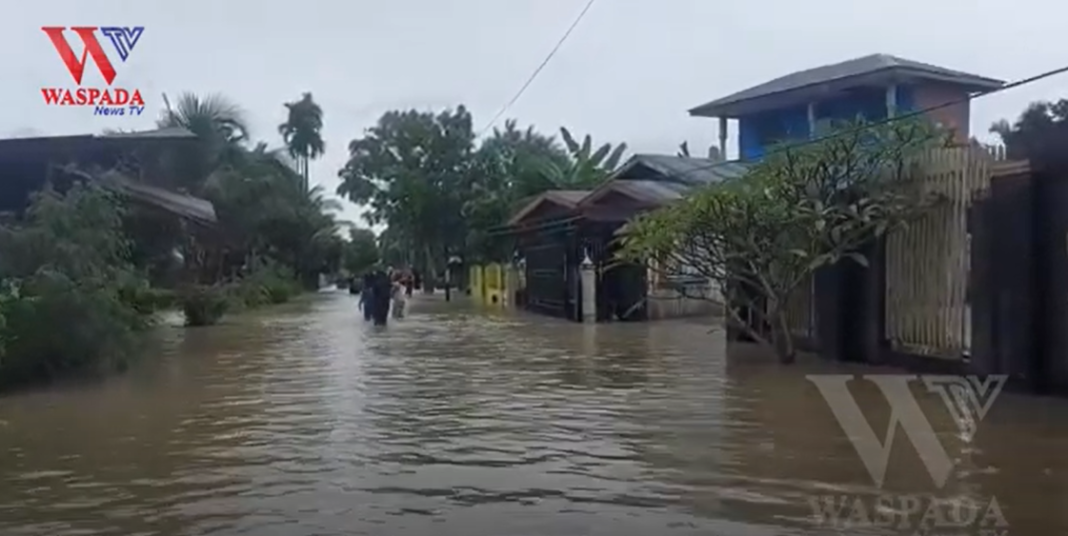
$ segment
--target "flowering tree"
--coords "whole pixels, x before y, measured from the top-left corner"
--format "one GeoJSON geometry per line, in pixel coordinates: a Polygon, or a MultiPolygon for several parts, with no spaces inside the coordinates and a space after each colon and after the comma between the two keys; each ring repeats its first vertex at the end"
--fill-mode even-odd
{"type": "Polygon", "coordinates": [[[860,252],[865,244],[918,217],[939,200],[921,188],[915,156],[938,145],[946,138],[922,121],[899,121],[882,125],[846,124],[811,143],[774,150],[741,178],[702,189],[675,204],[647,214],[630,223],[622,240],[621,259],[629,262],[653,260],[653,270],[670,271],[684,265],[723,288],[728,318],[757,341],[772,348],[784,364],[795,360],[795,347],[785,317],[787,300],[814,271],[847,258],[866,266],[868,262],[860,252]],[[746,312],[756,318],[746,319],[746,312]]]}

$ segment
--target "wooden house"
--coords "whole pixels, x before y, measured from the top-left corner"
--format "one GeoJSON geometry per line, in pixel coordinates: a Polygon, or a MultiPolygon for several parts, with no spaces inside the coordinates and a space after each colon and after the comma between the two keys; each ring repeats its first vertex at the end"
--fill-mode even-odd
{"type": "Polygon", "coordinates": [[[514,237],[524,281],[524,307],[534,312],[580,321],[582,316],[580,265],[587,257],[595,266],[597,291],[597,321],[638,320],[699,313],[710,305],[702,300],[683,299],[678,285],[685,284],[690,291],[709,292],[708,282],[689,274],[667,280],[651,278],[645,266],[618,265],[614,261],[616,235],[620,228],[636,215],[682,198],[690,189],[738,176],[744,172],[744,166],[736,163],[719,163],[708,159],[660,155],[639,154],[632,157],[603,184],[594,190],[556,190],[543,193],[526,204],[497,232],[514,237]]]}

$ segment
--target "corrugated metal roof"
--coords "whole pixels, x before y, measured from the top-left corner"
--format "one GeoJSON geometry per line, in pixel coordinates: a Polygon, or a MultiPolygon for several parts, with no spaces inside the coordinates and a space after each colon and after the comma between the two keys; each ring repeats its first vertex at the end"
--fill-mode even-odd
{"type": "Polygon", "coordinates": [[[161,139],[183,139],[194,138],[197,136],[190,131],[182,127],[168,127],[152,130],[144,131],[108,133],[97,137],[108,139],[146,139],[150,138],[161,139]]]}
{"type": "Polygon", "coordinates": [[[741,162],[727,162],[708,159],[668,155],[638,154],[633,156],[613,174],[610,180],[584,199],[582,205],[593,204],[610,191],[618,191],[648,205],[657,206],[680,199],[694,188],[718,183],[739,178],[745,174],[749,166],[741,162]]]}
{"type": "Polygon", "coordinates": [[[181,217],[209,224],[217,223],[216,213],[212,203],[204,199],[171,191],[161,188],[135,182],[117,173],[102,173],[99,183],[111,189],[124,193],[137,200],[152,205],[181,217]]]}
{"type": "Polygon", "coordinates": [[[570,205],[576,205],[585,197],[592,192],[589,190],[551,190],[544,193],[548,196],[559,200],[570,205]]]}
{"type": "Polygon", "coordinates": [[[549,190],[530,198],[509,220],[508,225],[513,225],[517,224],[536,209],[544,202],[549,201],[554,202],[569,209],[574,209],[579,203],[583,199],[592,192],[589,190],[549,190]]]}
{"type": "Polygon", "coordinates": [[[748,169],[747,165],[740,162],[717,161],[705,158],[686,157],[670,155],[646,154],[637,154],[632,157],[612,175],[611,180],[625,180],[650,178],[649,169],[660,176],[650,177],[655,180],[667,179],[694,185],[712,184],[742,176],[748,169]]]}
{"type": "Polygon", "coordinates": [[[902,75],[922,79],[932,79],[964,86],[970,90],[994,89],[1003,85],[1002,81],[885,54],[874,54],[837,63],[795,72],[696,107],[690,110],[690,115],[712,116],[717,115],[717,109],[745,101],[800,89],[805,87],[887,71],[894,71],[902,75]]]}

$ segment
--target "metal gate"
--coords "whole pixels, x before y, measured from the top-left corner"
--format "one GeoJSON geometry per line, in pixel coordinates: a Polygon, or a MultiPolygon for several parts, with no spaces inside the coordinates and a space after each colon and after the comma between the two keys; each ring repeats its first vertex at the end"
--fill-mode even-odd
{"type": "Polygon", "coordinates": [[[540,313],[569,319],[572,300],[569,291],[569,282],[567,245],[563,237],[556,235],[541,235],[524,249],[526,264],[527,308],[540,313]]]}

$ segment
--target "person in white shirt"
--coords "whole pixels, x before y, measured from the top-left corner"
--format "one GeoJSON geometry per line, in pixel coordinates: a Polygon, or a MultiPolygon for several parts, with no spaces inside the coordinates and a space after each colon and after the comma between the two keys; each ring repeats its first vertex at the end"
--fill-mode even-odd
{"type": "Polygon", "coordinates": [[[392,314],[393,318],[398,319],[403,318],[405,313],[406,303],[405,288],[398,278],[393,281],[391,292],[392,302],[392,314]]]}

